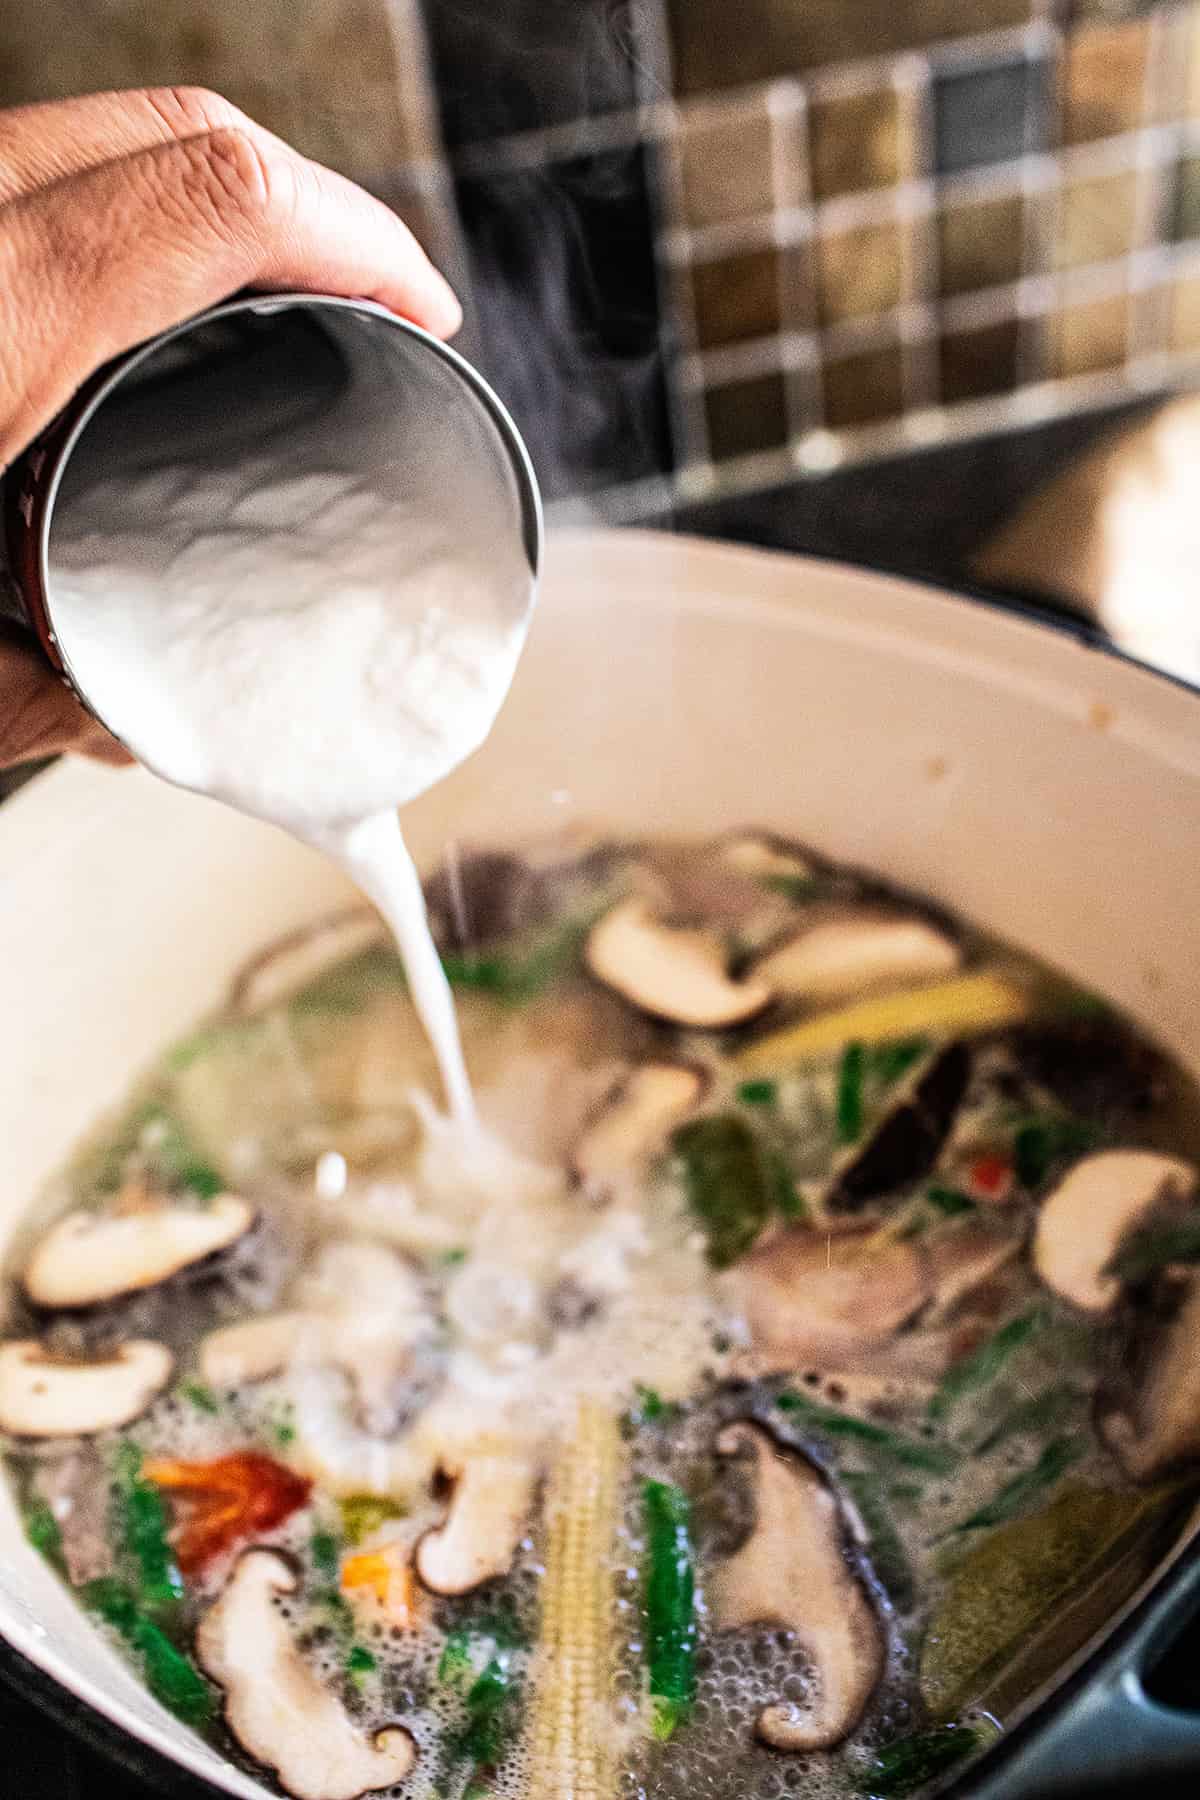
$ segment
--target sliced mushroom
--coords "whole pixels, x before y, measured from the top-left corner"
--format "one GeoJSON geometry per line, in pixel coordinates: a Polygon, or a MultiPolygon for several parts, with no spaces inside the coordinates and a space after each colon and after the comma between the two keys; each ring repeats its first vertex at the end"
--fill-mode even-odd
{"type": "Polygon", "coordinates": [[[922,1178],[931,1169],[952,1126],[970,1079],[970,1054],[965,1044],[952,1044],[914,1072],[911,1078],[897,1087],[879,1121],[839,1164],[827,1203],[832,1210],[855,1210],[871,1199],[922,1178]]]}
{"type": "Polygon", "coordinates": [[[306,1314],[294,1311],[256,1317],[212,1331],[202,1341],[199,1354],[199,1370],[204,1382],[217,1389],[231,1388],[264,1380],[280,1372],[293,1357],[306,1323],[306,1314]]]}
{"type": "Polygon", "coordinates": [[[273,1550],[254,1548],[242,1554],[224,1591],[200,1621],[195,1640],[196,1656],[205,1673],[225,1691],[225,1719],[235,1739],[255,1760],[274,1771],[282,1787],[297,1800],[351,1800],[402,1781],[413,1769],[417,1754],[409,1731],[394,1725],[369,1736],[350,1719],[323,1681],[307,1666],[294,1645],[287,1623],[275,1601],[296,1591],[299,1579],[290,1564],[273,1550]]]}
{"type": "Polygon", "coordinates": [[[611,1092],[599,1113],[589,1122],[576,1144],[571,1160],[572,1171],[583,1186],[601,1193],[628,1174],[664,1143],[671,1129],[697,1105],[709,1081],[705,1071],[694,1065],[650,1063],[637,1068],[611,1092]]]}
{"type": "Polygon", "coordinates": [[[0,1429],[13,1435],[40,1439],[86,1435],[126,1425],[141,1415],[170,1381],[174,1360],[165,1345],[149,1340],[130,1340],[107,1355],[88,1360],[56,1356],[35,1340],[15,1340],[0,1347],[0,1429]]]}
{"type": "Polygon", "coordinates": [[[23,1284],[30,1301],[41,1307],[71,1309],[89,1306],[156,1285],[188,1267],[227,1249],[248,1233],[256,1221],[255,1209],[238,1196],[224,1193],[203,1209],[163,1201],[141,1210],[117,1214],[76,1210],[61,1218],[38,1243],[24,1271],[23,1284]]]}
{"type": "Polygon", "coordinates": [[[234,1010],[242,1016],[258,1013],[291,996],[328,969],[387,938],[386,927],[373,908],[358,906],[323,917],[277,941],[249,962],[234,979],[229,1000],[234,1010]]]}
{"type": "Polygon", "coordinates": [[[442,1468],[454,1484],[446,1517],[440,1526],[426,1533],[418,1545],[415,1560],[417,1573],[426,1588],[441,1595],[462,1595],[490,1580],[508,1573],[533,1502],[537,1472],[529,1459],[509,1454],[491,1454],[484,1452],[455,1468],[442,1468]]]}
{"type": "Polygon", "coordinates": [[[784,1233],[747,1255],[722,1278],[725,1291],[749,1328],[754,1370],[836,1369],[859,1366],[860,1352],[890,1346],[897,1332],[915,1316],[931,1295],[926,1261],[911,1241],[874,1241],[864,1233],[819,1234],[799,1227],[784,1233]]]}
{"type": "Polygon", "coordinates": [[[813,1660],[816,1692],[805,1706],[781,1700],[765,1707],[756,1722],[757,1735],[774,1749],[795,1753],[829,1749],[842,1742],[857,1725],[884,1671],[885,1645],[879,1621],[847,1556],[847,1533],[834,1496],[822,1475],[802,1458],[784,1457],[762,1428],[741,1422],[723,1431],[716,1445],[721,1456],[746,1455],[752,1460],[757,1522],[743,1548],[718,1569],[709,1589],[720,1630],[779,1624],[792,1631],[813,1660]]]}
{"type": "Polygon", "coordinates": [[[751,975],[782,995],[819,1003],[843,1000],[881,988],[905,986],[950,975],[962,965],[962,947],[951,937],[922,918],[892,916],[864,909],[850,909],[814,922],[751,965],[751,975]]]}
{"type": "Polygon", "coordinates": [[[743,832],[723,839],[720,848],[721,858],[739,874],[758,881],[778,880],[802,882],[813,879],[817,873],[817,865],[794,846],[767,833],[743,832]]]}
{"type": "Polygon", "coordinates": [[[924,1323],[929,1326],[938,1325],[958,1312],[964,1301],[995,1280],[1016,1258],[1022,1247],[1020,1236],[988,1219],[969,1219],[929,1235],[925,1245],[934,1299],[924,1323]]]}
{"type": "Polygon", "coordinates": [[[656,918],[646,900],[635,896],[617,903],[591,930],[584,953],[587,966],[599,980],[650,1015],[691,1028],[722,1028],[742,1023],[763,1010],[773,997],[770,988],[758,981],[734,981],[727,972],[725,951],[717,934],[706,930],[671,926],[656,918]]]}
{"type": "Polygon", "coordinates": [[[1091,1154],[1074,1165],[1046,1198],[1040,1209],[1033,1247],[1034,1265],[1045,1284],[1080,1310],[1097,1316],[1111,1311],[1120,1296],[1120,1278],[1106,1272],[1128,1234],[1155,1213],[1182,1209],[1194,1198],[1198,1187],[1197,1169],[1181,1159],[1146,1150],[1125,1150],[1091,1154]]]}
{"type": "Polygon", "coordinates": [[[1176,1311],[1149,1346],[1147,1366],[1135,1374],[1127,1406],[1103,1405],[1099,1417],[1100,1432],[1133,1481],[1148,1481],[1200,1457],[1200,1277],[1193,1274],[1182,1283],[1176,1311]]]}

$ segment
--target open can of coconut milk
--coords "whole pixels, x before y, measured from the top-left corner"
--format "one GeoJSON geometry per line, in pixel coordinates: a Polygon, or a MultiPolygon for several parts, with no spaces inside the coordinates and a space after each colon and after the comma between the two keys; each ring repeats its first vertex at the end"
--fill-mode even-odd
{"type": "MultiPolygon", "coordinates": [[[[256,543],[287,524],[261,497],[286,488],[293,498],[338,476],[353,493],[357,528],[366,539],[386,518],[399,518],[414,492],[455,494],[463,531],[486,529],[501,560],[521,558],[536,581],[542,552],[542,505],[529,453],[508,411],[479,372],[452,348],[374,303],[323,295],[248,295],[220,305],[162,334],[101,369],[13,465],[0,484],[0,617],[31,628],[52,665],[90,711],[112,728],[72,661],[70,632],[61,629],[61,594],[73,570],[108,557],[109,544],[134,544],[138,581],[164,580],[183,554],[211,563],[210,576],[220,579],[220,558],[235,558],[243,574],[256,543]],[[155,531],[154,495],[167,495],[174,531],[155,531]],[[186,544],[177,528],[186,518],[186,544]]],[[[496,606],[509,604],[498,587],[496,606]]]]}

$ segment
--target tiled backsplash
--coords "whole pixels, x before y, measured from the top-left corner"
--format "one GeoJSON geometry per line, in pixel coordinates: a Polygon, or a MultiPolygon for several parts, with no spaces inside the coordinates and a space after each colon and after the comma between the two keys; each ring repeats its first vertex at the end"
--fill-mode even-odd
{"type": "Polygon", "coordinates": [[[1131,5],[1122,0],[519,0],[395,0],[93,0],[7,0],[0,100],[121,82],[182,78],[220,86],[268,123],[402,203],[461,276],[469,268],[471,346],[513,403],[551,496],[588,491],[617,513],[772,480],[1165,386],[1200,374],[1200,5],[1131,5]]]}

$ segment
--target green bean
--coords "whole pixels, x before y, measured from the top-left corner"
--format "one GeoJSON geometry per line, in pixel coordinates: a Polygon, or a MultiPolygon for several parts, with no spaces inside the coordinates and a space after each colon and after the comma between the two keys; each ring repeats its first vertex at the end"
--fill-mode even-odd
{"type": "Polygon", "coordinates": [[[852,1439],[876,1449],[902,1466],[939,1475],[948,1475],[959,1465],[960,1457],[954,1449],[942,1443],[911,1438],[871,1421],[825,1407],[792,1390],[787,1390],[777,1397],[776,1404],[784,1412],[798,1414],[805,1424],[831,1437],[852,1439]]]}
{"type": "Polygon", "coordinates": [[[115,1463],[114,1520],[120,1543],[138,1573],[140,1603],[152,1610],[171,1605],[181,1597],[184,1586],[168,1539],[169,1521],[166,1505],[158,1488],[141,1477],[141,1450],[127,1439],[118,1446],[115,1463]]]}
{"type": "Polygon", "coordinates": [[[649,1480],[643,1486],[646,1545],[643,1585],[650,1695],[654,1706],[654,1735],[661,1740],[669,1739],[690,1711],[695,1688],[696,1623],[694,1605],[695,1580],[690,1501],[678,1486],[649,1480]]]}
{"type": "Polygon", "coordinates": [[[844,1050],[838,1072],[835,1113],[837,1142],[844,1147],[854,1144],[861,1136],[864,1115],[863,1092],[865,1057],[864,1046],[859,1042],[850,1042],[844,1050]]]}
{"type": "Polygon", "coordinates": [[[89,1583],[82,1591],[84,1602],[127,1642],[140,1661],[148,1688],[161,1703],[187,1724],[197,1727],[208,1722],[214,1711],[213,1694],[189,1657],[175,1646],[162,1628],[143,1612],[132,1592],[121,1581],[107,1576],[89,1583]]]}
{"type": "Polygon", "coordinates": [[[952,1535],[1005,1523],[1021,1512],[1030,1501],[1057,1481],[1084,1454],[1084,1446],[1078,1439],[1061,1436],[1045,1446],[1035,1464],[1006,1482],[992,1497],[966,1519],[952,1528],[952,1535]]]}
{"type": "Polygon", "coordinates": [[[768,1166],[748,1122],[733,1113],[692,1120],[677,1129],[672,1138],[673,1151],[681,1158],[688,1203],[707,1236],[709,1263],[718,1270],[728,1267],[751,1247],[771,1214],[773,1197],[768,1166]]]}
{"type": "Polygon", "coordinates": [[[929,1401],[927,1415],[931,1421],[939,1421],[964,1396],[990,1384],[1015,1352],[1026,1344],[1048,1320],[1043,1308],[1034,1307],[1011,1319],[972,1353],[950,1368],[929,1401]]]}
{"type": "Polygon", "coordinates": [[[737,1088],[737,1098],[742,1104],[760,1107],[772,1107],[777,1101],[777,1084],[771,1079],[757,1079],[744,1082],[737,1088]]]}
{"type": "Polygon", "coordinates": [[[869,1053],[869,1065],[871,1073],[885,1085],[891,1085],[903,1075],[931,1049],[931,1041],[926,1037],[919,1036],[874,1046],[869,1053]]]}
{"type": "Polygon", "coordinates": [[[953,1768],[980,1746],[980,1736],[968,1727],[949,1725],[893,1741],[876,1752],[862,1778],[861,1785],[865,1792],[882,1800],[908,1795],[953,1768]]]}
{"type": "Polygon", "coordinates": [[[1016,1404],[974,1447],[973,1455],[985,1455],[1014,1436],[1030,1433],[1043,1433],[1063,1424],[1083,1396],[1068,1387],[1056,1387],[1031,1396],[1016,1404]]]}

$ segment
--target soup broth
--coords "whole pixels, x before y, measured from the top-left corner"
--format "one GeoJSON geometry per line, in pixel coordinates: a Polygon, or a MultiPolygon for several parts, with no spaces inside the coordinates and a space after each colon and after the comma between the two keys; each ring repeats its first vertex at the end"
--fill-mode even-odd
{"type": "Polygon", "coordinates": [[[307,1800],[392,1792],[406,1800],[686,1800],[928,1792],[983,1751],[1066,1654],[1150,1571],[1186,1511],[1200,1453],[1200,1240],[1193,1094],[1181,1072],[1104,1003],[924,899],[769,834],[743,830],[706,843],[585,839],[453,856],[426,886],[430,917],[455,998],[480,1129],[438,1111],[436,1072],[395,955],[374,912],[353,910],[273,947],[238,975],[225,1010],[173,1045],[39,1198],[13,1254],[0,1390],[4,1456],[32,1538],[165,1704],[269,1785],[307,1800]]]}

